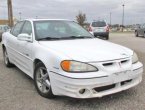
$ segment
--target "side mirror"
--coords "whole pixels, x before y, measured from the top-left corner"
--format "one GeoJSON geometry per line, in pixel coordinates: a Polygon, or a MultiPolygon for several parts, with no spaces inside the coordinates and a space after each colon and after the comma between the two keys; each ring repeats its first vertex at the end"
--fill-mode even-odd
{"type": "Polygon", "coordinates": [[[30,35],[23,33],[21,34],[19,34],[17,38],[18,40],[23,41],[32,42],[32,37],[30,35]]]}

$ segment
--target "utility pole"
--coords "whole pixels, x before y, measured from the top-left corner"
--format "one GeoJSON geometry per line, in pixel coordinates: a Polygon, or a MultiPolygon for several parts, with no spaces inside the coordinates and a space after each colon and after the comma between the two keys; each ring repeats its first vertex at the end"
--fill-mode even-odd
{"type": "Polygon", "coordinates": [[[122,22],[122,33],[124,30],[124,9],[125,5],[123,3],[122,7],[123,5],[123,9],[122,22]]]}
{"type": "Polygon", "coordinates": [[[19,13],[19,19],[21,22],[21,17],[22,13],[20,11],[19,13]]]}
{"type": "Polygon", "coordinates": [[[13,16],[12,5],[12,1],[11,0],[7,0],[8,8],[8,16],[9,26],[12,27],[13,25],[13,16]]]}
{"type": "Polygon", "coordinates": [[[112,13],[110,11],[110,27],[112,24],[112,13]]]}

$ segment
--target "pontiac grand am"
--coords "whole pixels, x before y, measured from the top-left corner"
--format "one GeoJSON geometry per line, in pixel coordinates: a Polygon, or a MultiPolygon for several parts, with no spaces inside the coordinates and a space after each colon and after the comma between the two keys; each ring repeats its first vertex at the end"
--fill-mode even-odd
{"type": "Polygon", "coordinates": [[[67,96],[75,98],[85,98],[102,97],[111,94],[126,90],[139,84],[142,80],[143,66],[141,62],[139,62],[137,54],[132,50],[122,46],[106,41],[101,40],[93,36],[88,32],[76,23],[72,21],[68,20],[54,19],[29,19],[22,21],[18,22],[10,31],[3,34],[2,39],[2,45],[5,65],[8,67],[15,65],[34,80],[35,87],[40,95],[47,98],[52,98],[57,95],[62,96],[67,96]]]}

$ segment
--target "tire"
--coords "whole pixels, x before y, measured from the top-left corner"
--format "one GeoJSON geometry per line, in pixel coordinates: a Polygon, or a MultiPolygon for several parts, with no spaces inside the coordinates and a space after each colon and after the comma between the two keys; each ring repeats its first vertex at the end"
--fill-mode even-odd
{"type": "Polygon", "coordinates": [[[2,40],[2,34],[0,32],[0,43],[2,40]]]}
{"type": "Polygon", "coordinates": [[[135,36],[138,37],[138,33],[139,32],[135,31],[135,36]]]}
{"type": "Polygon", "coordinates": [[[106,35],[105,38],[107,40],[109,40],[109,35],[106,35]]]}
{"type": "Polygon", "coordinates": [[[145,31],[144,33],[144,39],[145,37],[145,31]]]}
{"type": "Polygon", "coordinates": [[[11,63],[10,63],[9,59],[6,48],[3,48],[3,54],[4,62],[7,68],[8,67],[12,67],[15,66],[11,63]]]}
{"type": "Polygon", "coordinates": [[[55,97],[52,92],[51,85],[48,73],[46,68],[43,63],[40,62],[36,64],[34,74],[34,81],[35,87],[38,93],[43,97],[51,99],[55,97]]]}
{"type": "Polygon", "coordinates": [[[95,38],[97,38],[97,35],[94,35],[95,38]]]}

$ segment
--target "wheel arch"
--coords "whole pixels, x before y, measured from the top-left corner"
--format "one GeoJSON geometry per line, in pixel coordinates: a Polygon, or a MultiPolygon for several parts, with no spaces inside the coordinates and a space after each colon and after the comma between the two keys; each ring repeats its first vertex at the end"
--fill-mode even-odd
{"type": "Polygon", "coordinates": [[[2,44],[2,49],[4,50],[6,48],[4,44],[2,44]]]}
{"type": "Polygon", "coordinates": [[[45,67],[46,67],[45,63],[41,60],[37,58],[33,61],[33,77],[34,79],[35,69],[36,65],[39,63],[43,63],[45,67]]]}

